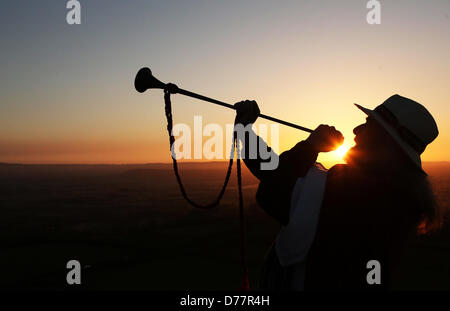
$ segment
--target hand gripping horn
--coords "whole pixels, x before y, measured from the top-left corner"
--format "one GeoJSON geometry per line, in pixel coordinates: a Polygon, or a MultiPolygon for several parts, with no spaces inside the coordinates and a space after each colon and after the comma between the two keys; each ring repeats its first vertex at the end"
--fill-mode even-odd
{"type": "MultiPolygon", "coordinates": [[[[165,89],[169,90],[173,94],[177,93],[212,103],[235,110],[235,108],[233,105],[226,103],[198,94],[179,88],[174,84],[170,83],[164,83],[160,81],[154,77],[151,71],[148,67],[145,67],[140,69],[136,75],[134,83],[135,88],[138,92],[142,93],[149,89],[165,89]]],[[[262,118],[285,125],[294,128],[310,133],[314,132],[311,129],[298,125],[263,114],[259,114],[259,118],[262,118]]]]}

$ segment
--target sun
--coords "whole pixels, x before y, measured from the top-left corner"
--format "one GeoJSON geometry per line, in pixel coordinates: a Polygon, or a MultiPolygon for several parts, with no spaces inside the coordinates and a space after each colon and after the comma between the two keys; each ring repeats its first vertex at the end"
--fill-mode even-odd
{"type": "Polygon", "coordinates": [[[343,159],[345,155],[350,148],[349,146],[342,144],[344,145],[342,145],[336,149],[336,152],[335,150],[337,156],[341,159],[343,159]]]}

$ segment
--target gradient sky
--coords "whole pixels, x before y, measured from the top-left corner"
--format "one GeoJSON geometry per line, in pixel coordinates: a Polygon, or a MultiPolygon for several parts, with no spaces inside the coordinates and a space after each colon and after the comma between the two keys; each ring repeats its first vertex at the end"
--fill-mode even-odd
{"type": "MultiPolygon", "coordinates": [[[[354,101],[371,109],[395,93],[414,99],[426,106],[436,119],[441,134],[422,156],[423,161],[445,161],[450,159],[450,1],[381,0],[381,25],[369,25],[366,21],[366,0],[338,1],[229,1],[144,1],[80,0],[82,7],[82,25],[66,24],[66,1],[10,1],[0,3],[1,42],[0,125],[0,162],[43,163],[137,163],[170,161],[164,113],[162,91],[139,94],[133,88],[134,75],[141,66],[149,66],[160,81],[176,83],[183,88],[232,103],[244,99],[255,99],[264,113],[312,128],[322,123],[333,125],[344,133],[348,147],[353,143],[352,129],[364,121],[365,116],[353,106],[354,101]]],[[[234,117],[233,111],[181,96],[173,96],[174,121],[191,124],[194,115],[202,115],[205,123],[231,123],[234,117]]],[[[305,133],[290,128],[280,128],[280,150],[285,150],[306,137],[305,133]]],[[[320,161],[336,161],[337,157],[333,153],[319,157],[320,161]]]]}

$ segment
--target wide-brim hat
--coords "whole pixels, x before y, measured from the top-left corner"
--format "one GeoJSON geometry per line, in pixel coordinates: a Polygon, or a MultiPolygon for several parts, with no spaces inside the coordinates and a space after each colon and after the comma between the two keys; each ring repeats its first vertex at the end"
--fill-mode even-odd
{"type": "Polygon", "coordinates": [[[357,104],[354,104],[367,115],[372,117],[384,128],[419,169],[423,171],[420,156],[428,145],[438,136],[438,129],[435,120],[425,107],[415,101],[399,95],[393,95],[373,110],[368,109],[357,104]]]}

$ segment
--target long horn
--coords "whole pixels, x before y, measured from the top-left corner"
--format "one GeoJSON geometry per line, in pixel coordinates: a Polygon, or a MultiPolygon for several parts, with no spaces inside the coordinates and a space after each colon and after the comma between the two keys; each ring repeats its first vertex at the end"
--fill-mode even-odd
{"type": "MultiPolygon", "coordinates": [[[[147,67],[145,67],[140,69],[136,75],[134,83],[135,88],[138,92],[142,93],[149,89],[168,89],[172,93],[177,93],[209,102],[225,107],[235,110],[234,105],[226,103],[198,94],[185,90],[179,88],[175,85],[171,83],[163,83],[153,76],[151,70],[147,67]]],[[[285,125],[294,128],[310,133],[314,132],[311,129],[295,124],[282,120],[269,116],[263,114],[259,114],[259,118],[262,118],[285,125]]]]}

